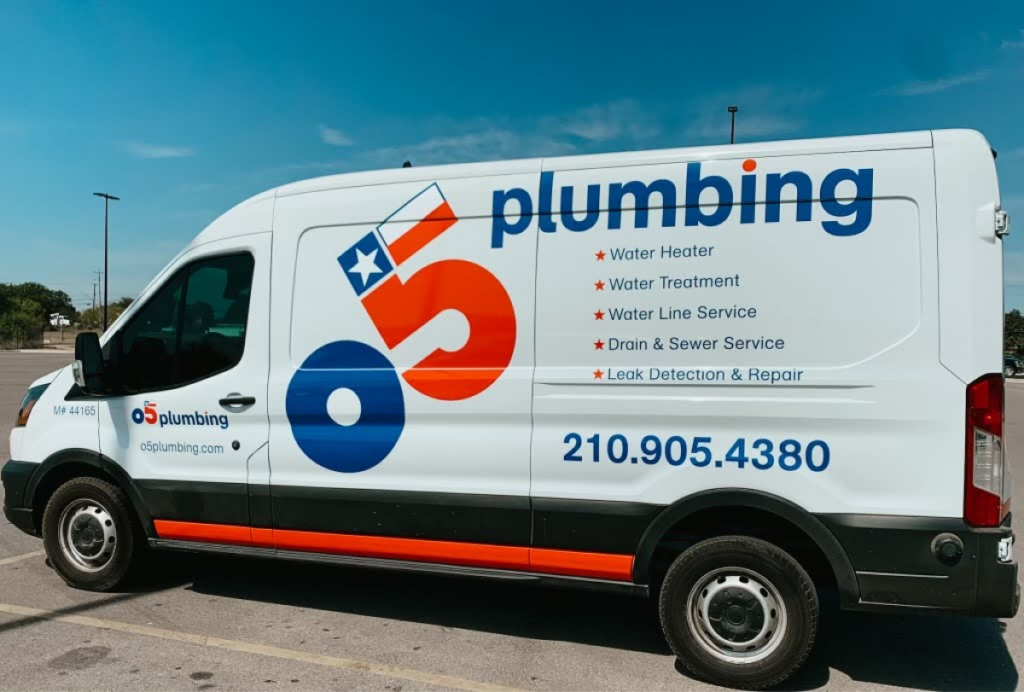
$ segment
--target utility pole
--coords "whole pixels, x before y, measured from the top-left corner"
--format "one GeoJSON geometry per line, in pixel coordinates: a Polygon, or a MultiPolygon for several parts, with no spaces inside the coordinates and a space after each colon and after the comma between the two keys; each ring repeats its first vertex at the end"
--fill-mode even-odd
{"type": "Polygon", "coordinates": [[[736,114],[738,111],[738,106],[730,105],[727,109],[731,116],[731,123],[730,144],[734,144],[735,138],[735,126],[736,114]]]}
{"type": "Polygon", "coordinates": [[[103,295],[103,328],[105,333],[108,327],[108,318],[109,296],[108,292],[109,284],[109,200],[119,201],[120,198],[106,193],[96,192],[93,195],[104,199],[105,214],[104,255],[104,263],[103,278],[104,282],[103,295]]]}
{"type": "Polygon", "coordinates": [[[95,309],[97,306],[97,296],[96,294],[98,286],[100,285],[103,272],[99,270],[94,270],[93,272],[96,276],[96,280],[93,284],[93,290],[92,307],[95,309]]]}

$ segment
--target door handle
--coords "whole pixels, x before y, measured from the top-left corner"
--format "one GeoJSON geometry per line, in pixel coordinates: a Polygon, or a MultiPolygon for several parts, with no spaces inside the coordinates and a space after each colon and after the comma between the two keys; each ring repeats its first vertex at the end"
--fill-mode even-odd
{"type": "Polygon", "coordinates": [[[244,396],[237,394],[229,394],[229,395],[219,400],[219,405],[227,407],[231,407],[250,406],[256,403],[256,399],[252,396],[244,396]]]}

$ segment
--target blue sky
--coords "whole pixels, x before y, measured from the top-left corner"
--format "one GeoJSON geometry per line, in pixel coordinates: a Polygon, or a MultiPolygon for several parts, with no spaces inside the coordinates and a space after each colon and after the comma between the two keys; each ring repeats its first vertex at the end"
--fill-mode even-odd
{"type": "Polygon", "coordinates": [[[250,195],[292,180],[351,170],[438,163],[718,143],[728,136],[727,104],[738,103],[737,141],[782,139],[950,127],[979,128],[999,152],[998,165],[1005,206],[1016,218],[1018,231],[1006,243],[1006,305],[1024,308],[1024,2],[713,3],[529,2],[291,2],[57,3],[28,0],[0,4],[0,281],[38,280],[66,291],[83,307],[90,301],[94,270],[102,267],[102,203],[90,193],[105,190],[124,198],[112,206],[111,297],[136,294],[160,267],[214,217],[250,195]]]}

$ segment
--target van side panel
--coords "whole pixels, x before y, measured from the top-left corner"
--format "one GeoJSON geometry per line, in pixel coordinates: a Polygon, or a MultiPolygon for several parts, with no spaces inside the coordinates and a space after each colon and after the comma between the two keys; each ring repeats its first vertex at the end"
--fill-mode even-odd
{"type": "Polygon", "coordinates": [[[983,375],[1002,371],[1003,317],[1003,283],[1002,240],[994,234],[994,214],[1000,203],[995,163],[988,142],[976,131],[935,131],[935,171],[938,219],[939,292],[941,308],[941,358],[944,365],[966,384],[983,375]]]}
{"type": "MultiPolygon", "coordinates": [[[[590,169],[573,160],[546,162],[539,196],[542,200],[538,266],[537,360],[532,471],[533,497],[591,500],[597,508],[616,502],[660,507],[701,491],[723,487],[771,493],[809,512],[954,517],[962,510],[963,384],[940,364],[933,165],[930,148],[737,159],[734,152],[698,160],[618,161],[619,165],[590,169]]],[[[589,534],[589,512],[577,504],[563,512],[547,511],[543,520],[549,537],[589,534]]]]}

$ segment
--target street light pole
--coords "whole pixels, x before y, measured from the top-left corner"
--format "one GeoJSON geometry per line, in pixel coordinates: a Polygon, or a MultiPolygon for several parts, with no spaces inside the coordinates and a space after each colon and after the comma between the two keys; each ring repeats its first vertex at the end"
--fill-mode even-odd
{"type": "Polygon", "coordinates": [[[119,201],[121,198],[105,193],[95,192],[94,196],[104,198],[105,210],[104,256],[104,272],[103,276],[104,280],[103,299],[104,303],[103,318],[104,333],[108,327],[108,315],[109,297],[108,293],[109,281],[109,265],[108,261],[109,255],[109,200],[119,201]]]}
{"type": "Polygon", "coordinates": [[[731,123],[730,144],[734,144],[735,132],[735,124],[736,114],[738,110],[738,106],[732,105],[726,108],[731,115],[731,123]]]}

